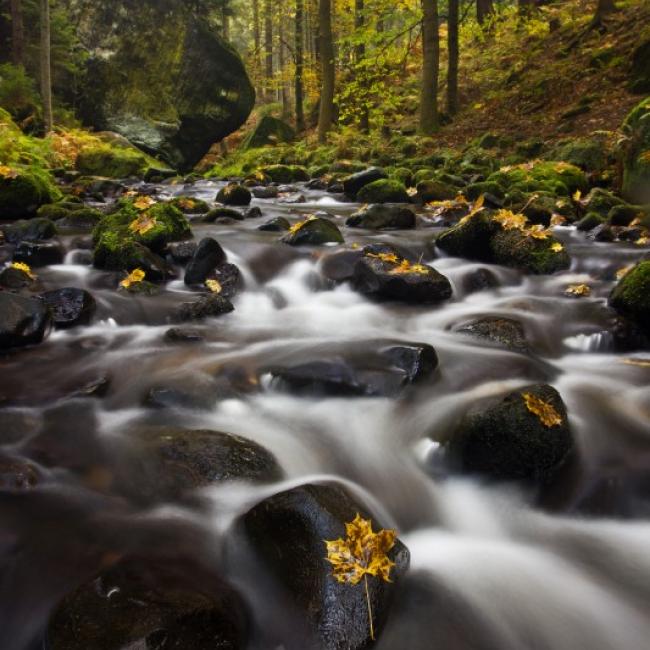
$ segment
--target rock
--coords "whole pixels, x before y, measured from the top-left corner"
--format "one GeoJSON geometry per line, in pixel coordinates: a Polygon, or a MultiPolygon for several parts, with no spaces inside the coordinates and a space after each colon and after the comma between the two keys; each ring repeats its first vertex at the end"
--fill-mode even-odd
{"type": "Polygon", "coordinates": [[[23,241],[15,249],[13,256],[14,261],[28,264],[31,268],[37,268],[64,263],[64,252],[61,246],[58,242],[37,242],[23,241]]]}
{"type": "Polygon", "coordinates": [[[75,197],[68,197],[67,199],[56,203],[42,205],[37,212],[37,218],[46,219],[52,221],[56,221],[69,216],[73,212],[88,209],[83,202],[75,197]]]}
{"type": "Polygon", "coordinates": [[[459,193],[457,188],[437,180],[423,180],[418,183],[416,187],[418,201],[423,204],[434,201],[453,200],[459,193]]]}
{"type": "Polygon", "coordinates": [[[438,358],[434,348],[430,345],[426,344],[412,343],[401,343],[394,345],[390,345],[379,351],[381,355],[392,362],[395,367],[406,373],[407,378],[411,382],[417,382],[432,375],[438,366],[438,358]]]}
{"type": "Polygon", "coordinates": [[[260,208],[256,206],[253,206],[244,211],[244,219],[250,219],[259,218],[263,216],[263,214],[260,208]]]}
{"type": "Polygon", "coordinates": [[[213,271],[210,275],[209,279],[217,280],[222,290],[218,294],[225,298],[231,299],[236,295],[242,286],[243,282],[239,268],[235,264],[224,263],[213,271]]]}
{"type": "Polygon", "coordinates": [[[199,329],[174,327],[167,330],[164,337],[167,342],[174,343],[199,343],[205,340],[203,333],[199,329]]]}
{"type": "Polygon", "coordinates": [[[186,269],[184,283],[189,286],[194,285],[203,284],[208,277],[215,269],[226,261],[226,255],[219,243],[215,239],[207,237],[201,240],[195,253],[191,260],[188,264],[186,269]]]}
{"type": "MultiPolygon", "coordinates": [[[[311,648],[317,638],[317,647],[327,650],[360,650],[371,645],[365,590],[340,583],[332,577],[331,567],[324,559],[326,552],[325,540],[335,540],[346,536],[345,524],[354,520],[357,514],[372,521],[374,531],[380,530],[383,524],[372,516],[364,505],[357,502],[341,485],[331,484],[307,484],[271,496],[254,507],[241,518],[240,526],[263,565],[287,593],[291,603],[286,605],[300,617],[290,630],[298,634],[305,623],[314,639],[298,639],[296,647],[311,648]],[[284,552],[291,547],[292,553],[284,552]]],[[[367,582],[376,636],[380,635],[388,615],[396,587],[409,567],[409,550],[397,539],[388,556],[395,564],[390,573],[391,583],[370,577],[367,582]]]]}
{"type": "Polygon", "coordinates": [[[518,269],[531,274],[552,274],[570,267],[571,261],[567,252],[555,238],[550,236],[545,239],[538,239],[526,235],[519,230],[514,229],[510,230],[504,230],[495,234],[490,241],[491,256],[495,263],[518,269]],[[556,251],[555,246],[561,246],[556,251]]]}
{"type": "MultiPolygon", "coordinates": [[[[161,291],[161,287],[154,283],[144,280],[139,282],[133,283],[126,287],[119,286],[119,291],[128,293],[136,296],[151,297],[160,295],[161,291]]],[[[157,278],[157,281],[162,281],[162,278],[157,278]]]]}
{"type": "Polygon", "coordinates": [[[236,183],[229,183],[226,187],[222,188],[217,194],[216,201],[225,205],[232,206],[246,206],[250,204],[252,196],[249,190],[245,187],[236,183]]]}
{"type": "Polygon", "coordinates": [[[266,176],[271,179],[272,182],[277,183],[307,182],[309,179],[309,175],[305,168],[298,165],[288,165],[276,164],[262,167],[259,171],[266,176]]]}
{"type": "Polygon", "coordinates": [[[484,213],[478,213],[465,221],[461,221],[458,225],[440,234],[435,242],[437,247],[449,255],[462,258],[490,262],[490,252],[488,243],[499,227],[484,213]]]}
{"type": "Polygon", "coordinates": [[[569,163],[589,172],[595,173],[604,171],[608,165],[608,146],[606,137],[595,136],[586,138],[576,138],[561,142],[549,153],[549,157],[569,163]]]}
{"type": "Polygon", "coordinates": [[[298,193],[288,196],[282,196],[278,199],[278,203],[280,204],[295,205],[302,204],[306,202],[306,198],[303,194],[298,193]]]}
{"type": "Polygon", "coordinates": [[[346,195],[351,198],[355,198],[362,188],[372,183],[382,179],[386,179],[387,175],[385,171],[377,167],[372,167],[350,175],[343,179],[343,190],[346,195]]]}
{"type": "Polygon", "coordinates": [[[529,348],[526,338],[524,328],[520,322],[512,319],[495,317],[485,317],[460,326],[454,331],[488,341],[517,352],[527,352],[529,348]]]}
{"type": "Polygon", "coordinates": [[[600,215],[596,213],[592,212],[585,215],[576,225],[577,230],[584,232],[588,232],[603,224],[605,219],[600,215]]]}
{"type": "Polygon", "coordinates": [[[608,214],[607,219],[610,225],[615,226],[630,226],[631,223],[643,213],[642,209],[638,206],[622,204],[623,205],[618,205],[611,208],[608,214]]]}
{"type": "Polygon", "coordinates": [[[451,461],[463,472],[483,474],[493,479],[523,481],[539,484],[549,481],[573,450],[573,441],[565,406],[559,393],[549,385],[531,385],[514,391],[496,403],[466,416],[445,447],[451,461]],[[543,422],[541,416],[534,411],[543,409],[549,420],[543,422]]]}
{"type": "Polygon", "coordinates": [[[246,646],[247,622],[243,602],[232,589],[211,576],[207,576],[204,568],[196,561],[161,556],[158,552],[154,557],[126,556],[68,595],[60,602],[49,622],[46,646],[49,650],[121,650],[127,647],[155,650],[177,650],[181,648],[196,650],[240,650],[246,646]]]}
{"type": "Polygon", "coordinates": [[[410,203],[410,198],[404,185],[398,181],[389,179],[382,179],[366,185],[358,192],[356,199],[358,202],[370,204],[377,203],[381,204],[386,203],[410,203]]]}
{"type": "Polygon", "coordinates": [[[650,203],[650,158],[647,154],[650,149],[650,96],[639,103],[627,116],[622,127],[623,132],[627,137],[623,152],[623,178],[622,191],[624,198],[633,203],[640,204],[650,203]]]}
{"type": "Polygon", "coordinates": [[[54,201],[61,196],[47,173],[42,171],[36,172],[20,166],[11,167],[11,174],[0,176],[0,219],[10,220],[28,218],[34,216],[40,206],[54,201]]]}
{"type": "Polygon", "coordinates": [[[80,210],[70,211],[66,216],[61,218],[56,221],[56,228],[61,231],[68,232],[91,232],[99,223],[104,216],[100,211],[90,208],[85,208],[80,210]]]}
{"type": "Polygon", "coordinates": [[[346,224],[349,227],[362,228],[374,230],[409,229],[415,228],[416,224],[416,217],[413,211],[408,208],[397,206],[382,204],[375,204],[360,210],[347,219],[346,224]]]}
{"type": "Polygon", "coordinates": [[[116,243],[109,247],[105,241],[95,249],[93,261],[95,267],[106,270],[130,272],[138,268],[144,270],[147,279],[153,282],[163,282],[175,276],[173,269],[160,257],[141,244],[130,242],[125,245],[120,246],[116,243]]]}
{"type": "Polygon", "coordinates": [[[184,409],[194,411],[208,411],[214,408],[216,400],[216,396],[212,394],[208,387],[195,386],[180,388],[172,386],[161,385],[152,387],[147,393],[143,401],[143,406],[158,409],[184,409]]]}
{"type": "Polygon", "coordinates": [[[493,272],[486,268],[480,268],[473,271],[463,278],[463,291],[468,294],[496,288],[500,285],[497,277],[493,272]]]}
{"type": "Polygon", "coordinates": [[[364,255],[355,265],[352,283],[356,290],[362,293],[379,297],[408,303],[421,304],[436,303],[449,299],[452,295],[452,288],[448,279],[429,266],[422,264],[411,264],[406,260],[392,253],[382,253],[376,254],[363,251],[364,255]]]}
{"type": "Polygon", "coordinates": [[[187,196],[175,196],[170,202],[170,204],[177,208],[184,214],[204,214],[209,212],[210,206],[203,200],[187,196]]]}
{"type": "Polygon", "coordinates": [[[315,246],[331,243],[343,243],[344,239],[338,228],[333,222],[328,219],[320,217],[312,217],[292,227],[288,234],[283,237],[282,241],[287,244],[294,246],[308,245],[315,246]]]}
{"type": "Polygon", "coordinates": [[[286,218],[282,217],[276,217],[259,226],[258,230],[262,231],[275,232],[281,232],[289,230],[291,226],[290,222],[286,218]]]}
{"type": "Polygon", "coordinates": [[[20,347],[41,342],[46,334],[51,322],[49,311],[44,303],[38,299],[30,298],[4,292],[0,292],[0,349],[5,349],[13,347],[20,347]]]}
{"type": "Polygon", "coordinates": [[[290,125],[283,121],[267,114],[261,118],[255,127],[242,143],[242,147],[247,149],[260,147],[273,144],[284,143],[291,142],[295,137],[295,131],[290,125]]]}
{"type": "Polygon", "coordinates": [[[273,199],[278,197],[279,192],[277,186],[271,186],[265,187],[261,186],[251,187],[250,190],[253,196],[258,199],[273,199]]]}
{"type": "Polygon", "coordinates": [[[194,256],[197,250],[198,246],[197,242],[187,240],[189,241],[175,242],[168,245],[167,250],[173,261],[178,264],[187,264],[194,256]]]}
{"type": "Polygon", "coordinates": [[[606,219],[611,209],[625,204],[624,200],[610,192],[601,188],[593,188],[581,203],[586,213],[594,213],[606,219]]]}
{"type": "Polygon", "coordinates": [[[637,94],[650,93],[650,39],[647,39],[636,47],[632,55],[632,65],[630,73],[630,91],[637,94]]]}
{"type": "Polygon", "coordinates": [[[23,491],[34,487],[38,484],[40,476],[36,467],[32,464],[22,459],[3,456],[0,456],[0,493],[11,491],[23,491]]]}
{"type": "Polygon", "coordinates": [[[234,307],[230,301],[222,296],[215,294],[203,296],[196,301],[183,303],[177,310],[174,315],[174,319],[179,322],[184,322],[215,317],[234,311],[234,307]]]}
{"type": "Polygon", "coordinates": [[[160,183],[164,181],[176,177],[176,171],[172,169],[159,167],[149,167],[146,171],[144,175],[143,179],[145,183],[160,183]]]}
{"type": "Polygon", "coordinates": [[[583,171],[574,165],[563,162],[539,161],[530,164],[524,164],[502,169],[490,175],[487,180],[495,182],[501,187],[509,192],[517,190],[527,193],[544,192],[558,196],[571,196],[578,190],[584,192],[588,187],[587,177],[583,171]]]}
{"type": "Polygon", "coordinates": [[[96,304],[95,300],[91,294],[84,290],[76,288],[65,288],[46,292],[40,295],[45,304],[49,307],[55,327],[62,329],[76,326],[89,324],[96,310],[96,304]]]}
{"type": "Polygon", "coordinates": [[[144,154],[131,148],[111,148],[103,145],[96,148],[84,148],[78,154],[75,165],[77,171],[84,175],[120,179],[142,177],[148,166],[147,160],[144,154]]]}
{"type": "Polygon", "coordinates": [[[106,396],[111,385],[112,380],[110,375],[104,374],[86,383],[76,390],[70,395],[70,399],[83,398],[102,398],[106,396]]]}
{"type": "Polygon", "coordinates": [[[616,235],[614,231],[610,225],[606,223],[602,223],[592,230],[590,234],[590,237],[599,242],[612,242],[616,240],[616,235]]]}
{"type": "Polygon", "coordinates": [[[27,287],[33,284],[34,280],[32,276],[24,270],[10,266],[4,269],[0,273],[0,286],[8,289],[17,290],[27,287]]]}
{"type": "Polygon", "coordinates": [[[223,207],[218,207],[209,211],[202,219],[203,222],[208,223],[213,223],[218,220],[229,219],[240,221],[244,220],[244,215],[235,209],[223,207]]]}
{"type": "Polygon", "coordinates": [[[56,236],[57,230],[54,223],[48,219],[40,218],[35,218],[27,220],[20,220],[2,227],[1,228],[7,243],[15,245],[25,241],[33,242],[49,240],[56,236]]]}
{"type": "Polygon", "coordinates": [[[609,304],[618,313],[639,326],[645,331],[646,336],[650,336],[650,261],[642,261],[621,279],[610,295],[609,304]]]}

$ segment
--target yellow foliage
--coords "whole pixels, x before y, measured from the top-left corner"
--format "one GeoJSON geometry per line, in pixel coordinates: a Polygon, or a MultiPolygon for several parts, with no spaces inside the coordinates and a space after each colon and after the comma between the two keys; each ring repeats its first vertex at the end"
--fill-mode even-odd
{"type": "Polygon", "coordinates": [[[541,225],[536,224],[532,226],[525,231],[527,235],[533,238],[543,240],[548,239],[552,234],[551,230],[546,229],[541,225]]]}
{"type": "Polygon", "coordinates": [[[31,268],[28,264],[19,262],[14,262],[11,264],[11,268],[21,271],[28,275],[30,279],[34,280],[38,277],[33,272],[31,268]]]}
{"type": "Polygon", "coordinates": [[[518,214],[506,209],[500,209],[492,218],[492,220],[500,224],[504,230],[510,230],[515,229],[520,230],[524,230],[528,221],[526,217],[522,214],[518,214]]]}
{"type": "Polygon", "coordinates": [[[183,210],[191,210],[195,208],[196,204],[196,203],[193,199],[185,197],[182,198],[178,200],[178,202],[179,207],[183,210]]]}
{"type": "Polygon", "coordinates": [[[634,267],[633,263],[632,265],[628,265],[617,270],[616,275],[616,279],[619,280],[623,279],[634,267]]]}
{"type": "Polygon", "coordinates": [[[380,253],[376,254],[372,253],[367,253],[366,256],[369,257],[376,258],[384,262],[388,263],[399,264],[401,259],[396,255],[392,253],[380,253]]]}
{"type": "Polygon", "coordinates": [[[645,359],[627,358],[620,361],[625,364],[643,368],[650,368],[650,359],[645,359]]]}
{"type": "Polygon", "coordinates": [[[392,274],[410,274],[425,275],[429,273],[429,269],[427,266],[420,264],[413,264],[404,258],[398,265],[389,272],[392,274]]]}
{"type": "Polygon", "coordinates": [[[591,295],[591,288],[585,284],[569,285],[565,291],[565,295],[575,297],[587,297],[591,295]]]}
{"type": "Polygon", "coordinates": [[[138,268],[130,273],[125,279],[120,282],[120,287],[127,289],[133,285],[141,282],[145,279],[146,273],[142,269],[138,268]]]}
{"type": "Polygon", "coordinates": [[[640,246],[647,245],[649,242],[650,244],[650,239],[646,236],[642,236],[644,237],[640,237],[635,243],[640,246]]]}
{"type": "Polygon", "coordinates": [[[0,177],[7,179],[12,179],[17,177],[18,175],[17,171],[6,165],[0,165],[0,177]]]}
{"type": "Polygon", "coordinates": [[[561,425],[563,421],[562,417],[554,407],[550,404],[530,393],[522,393],[522,397],[528,410],[539,418],[540,422],[545,426],[549,428],[561,425]]]}
{"type": "Polygon", "coordinates": [[[310,216],[306,219],[302,221],[295,223],[289,230],[289,234],[294,234],[301,230],[307,223],[316,219],[314,215],[310,216]]]}
{"type": "Polygon", "coordinates": [[[556,242],[552,244],[550,248],[552,252],[558,253],[562,252],[564,250],[564,246],[559,242],[556,242]]]}
{"type": "Polygon", "coordinates": [[[141,211],[147,210],[151,207],[157,203],[152,197],[148,196],[143,196],[134,201],[133,206],[137,209],[141,211]]]}
{"type": "Polygon", "coordinates": [[[206,287],[213,293],[218,294],[222,292],[222,285],[215,279],[209,279],[205,281],[205,283],[206,287]]]}
{"type": "Polygon", "coordinates": [[[145,213],[144,213],[132,221],[129,225],[129,229],[133,232],[140,235],[144,235],[155,227],[157,223],[155,218],[145,213]]]}

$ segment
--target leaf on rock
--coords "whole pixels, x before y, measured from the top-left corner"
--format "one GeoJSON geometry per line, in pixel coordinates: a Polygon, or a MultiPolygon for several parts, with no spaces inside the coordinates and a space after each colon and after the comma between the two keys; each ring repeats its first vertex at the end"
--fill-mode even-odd
{"type": "Polygon", "coordinates": [[[205,281],[205,283],[206,287],[213,293],[218,294],[222,292],[222,285],[215,279],[209,279],[205,281]]]}
{"type": "Polygon", "coordinates": [[[632,265],[628,265],[617,270],[616,275],[616,279],[618,280],[622,280],[634,267],[633,263],[632,265]]]}
{"type": "Polygon", "coordinates": [[[19,262],[14,262],[11,264],[11,268],[21,271],[28,275],[30,279],[34,280],[38,277],[33,272],[31,268],[28,264],[19,262]]]}
{"type": "Polygon", "coordinates": [[[130,288],[134,284],[139,283],[143,281],[146,275],[144,271],[139,268],[135,268],[126,278],[120,282],[120,287],[126,289],[130,288]]]}
{"type": "Polygon", "coordinates": [[[513,212],[505,209],[500,209],[492,218],[492,220],[500,224],[504,230],[511,230],[515,229],[520,230],[524,230],[528,221],[525,215],[513,212]]]}
{"type": "Polygon", "coordinates": [[[552,232],[548,229],[546,229],[541,225],[537,224],[532,226],[525,231],[527,235],[535,239],[545,240],[552,236],[552,232]]]}
{"type": "Polygon", "coordinates": [[[301,230],[306,224],[316,219],[314,215],[310,216],[306,219],[302,221],[295,223],[289,230],[289,234],[294,234],[301,230]]]}
{"type": "Polygon", "coordinates": [[[7,179],[13,179],[18,176],[18,172],[10,167],[6,165],[0,165],[0,177],[7,179]]]}
{"type": "Polygon", "coordinates": [[[148,196],[140,196],[135,202],[134,200],[133,206],[137,209],[141,211],[147,210],[151,207],[157,203],[152,197],[148,196]]]}
{"type": "Polygon", "coordinates": [[[564,250],[564,246],[559,242],[556,242],[552,244],[550,248],[552,252],[556,253],[560,253],[564,250]]]}
{"type": "Polygon", "coordinates": [[[578,284],[574,285],[571,285],[567,287],[564,293],[570,297],[587,297],[591,295],[591,289],[588,285],[584,284],[578,284]]]}
{"type": "Polygon", "coordinates": [[[548,428],[555,426],[560,426],[563,422],[562,416],[558,412],[553,406],[553,405],[539,398],[531,393],[522,393],[522,397],[528,410],[532,413],[537,416],[541,423],[548,428]]]}
{"type": "Polygon", "coordinates": [[[155,227],[157,224],[156,218],[146,213],[143,213],[131,222],[128,228],[133,232],[140,235],[144,235],[155,227]]]}

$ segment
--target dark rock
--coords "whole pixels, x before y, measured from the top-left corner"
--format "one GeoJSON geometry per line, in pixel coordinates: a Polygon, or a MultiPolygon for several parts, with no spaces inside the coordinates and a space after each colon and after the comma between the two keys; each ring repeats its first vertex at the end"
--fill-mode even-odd
{"type": "Polygon", "coordinates": [[[410,198],[404,184],[398,181],[390,179],[382,179],[366,185],[358,192],[356,199],[359,202],[368,204],[401,203],[410,203],[410,198]]]}
{"type": "Polygon", "coordinates": [[[248,149],[274,144],[291,142],[295,137],[295,132],[293,128],[285,122],[270,115],[266,115],[261,118],[255,127],[244,141],[241,146],[248,149]]]}
{"type": "Polygon", "coordinates": [[[341,282],[352,279],[354,272],[354,267],[364,253],[360,250],[345,250],[338,251],[323,258],[321,265],[321,271],[324,277],[334,282],[341,282]]]}
{"type": "Polygon", "coordinates": [[[214,294],[212,295],[203,296],[196,301],[183,303],[177,310],[174,315],[174,320],[181,322],[185,322],[215,317],[234,311],[234,307],[230,301],[222,296],[214,294]]]}
{"type": "Polygon", "coordinates": [[[297,165],[291,165],[276,164],[263,167],[259,171],[265,176],[275,183],[282,183],[305,182],[310,179],[308,172],[304,167],[297,165]]]}
{"type": "Polygon", "coordinates": [[[250,204],[252,197],[250,191],[245,187],[236,183],[229,183],[226,187],[222,188],[217,194],[216,201],[225,205],[232,206],[247,206],[250,204]]]}
{"type": "Polygon", "coordinates": [[[282,196],[278,199],[278,203],[283,204],[293,205],[305,203],[307,198],[302,194],[296,193],[286,196],[282,196]]]}
{"type": "Polygon", "coordinates": [[[143,405],[147,407],[161,409],[171,408],[174,409],[180,408],[194,411],[205,410],[212,410],[216,401],[216,396],[212,394],[209,390],[201,390],[200,387],[192,388],[179,388],[172,386],[154,386],[147,393],[143,401],[143,405]]]}
{"type": "Polygon", "coordinates": [[[642,261],[621,279],[610,295],[609,304],[616,312],[640,326],[647,336],[650,336],[650,261],[642,261]]]}
{"type": "Polygon", "coordinates": [[[199,330],[191,328],[181,328],[176,327],[168,329],[165,333],[165,340],[172,343],[199,343],[205,340],[203,333],[199,330]]]}
{"type": "Polygon", "coordinates": [[[559,243],[553,236],[543,239],[538,239],[528,236],[520,230],[513,229],[511,230],[502,230],[494,235],[489,243],[491,254],[491,259],[496,263],[532,274],[551,274],[570,268],[571,260],[566,250],[563,246],[556,251],[554,247],[559,243]]]}
{"type": "Polygon", "coordinates": [[[590,232],[590,237],[599,242],[611,242],[615,241],[616,237],[615,233],[610,225],[606,223],[602,223],[595,228],[590,232]]]}
{"type": "Polygon", "coordinates": [[[183,241],[181,242],[175,242],[168,245],[169,254],[174,262],[178,264],[186,264],[193,258],[197,251],[198,245],[195,241],[183,241]]]}
{"type": "Polygon", "coordinates": [[[108,270],[121,271],[131,271],[138,268],[144,270],[148,281],[155,282],[163,282],[176,276],[172,267],[162,258],[141,244],[132,243],[122,249],[111,252],[105,249],[96,249],[93,260],[95,267],[108,270]]]}
{"type": "Polygon", "coordinates": [[[618,205],[611,208],[608,214],[608,222],[613,226],[628,226],[643,213],[642,209],[638,206],[634,206],[625,204],[618,205]]]}
{"type": "Polygon", "coordinates": [[[346,226],[351,227],[380,230],[401,229],[410,229],[415,228],[416,222],[416,216],[412,210],[406,207],[383,204],[374,204],[357,212],[347,219],[346,226]]]}
{"type": "Polygon", "coordinates": [[[491,258],[488,243],[498,228],[485,213],[479,213],[454,227],[440,234],[436,240],[436,246],[449,255],[456,257],[462,257],[466,259],[476,259],[481,261],[490,262],[491,258]]]}
{"type": "Polygon", "coordinates": [[[204,223],[213,223],[218,220],[229,219],[240,221],[244,219],[244,215],[240,212],[231,208],[219,207],[211,210],[201,219],[204,223]]]}
{"type": "Polygon", "coordinates": [[[76,288],[64,288],[42,293],[41,298],[50,309],[55,327],[62,329],[76,326],[89,324],[96,310],[96,304],[95,300],[91,294],[84,290],[76,288]]]}
{"type": "Polygon", "coordinates": [[[258,199],[273,199],[278,197],[279,191],[276,186],[258,186],[250,188],[250,190],[253,196],[258,199]]]}
{"type": "Polygon", "coordinates": [[[456,431],[445,446],[450,459],[463,472],[483,474],[497,480],[518,480],[542,483],[549,481],[573,450],[573,441],[565,406],[559,393],[549,385],[533,385],[512,392],[495,404],[466,416],[456,431]],[[552,415],[561,417],[561,423],[548,425],[542,422],[539,415],[531,411],[527,405],[526,397],[541,401],[546,408],[552,408],[552,415]]]}
{"type": "Polygon", "coordinates": [[[259,218],[263,216],[263,214],[260,208],[256,206],[253,206],[244,211],[244,219],[250,219],[259,218]]]}
{"type": "Polygon", "coordinates": [[[48,309],[44,303],[37,299],[29,298],[0,291],[0,349],[23,346],[40,343],[43,339],[51,323],[51,318],[48,309]]]}
{"type": "Polygon", "coordinates": [[[165,180],[172,178],[176,175],[176,171],[172,169],[151,167],[146,170],[143,179],[145,183],[159,183],[165,180]]]}
{"type": "Polygon", "coordinates": [[[289,230],[291,226],[290,222],[286,218],[282,217],[276,217],[259,226],[258,230],[262,231],[273,232],[281,232],[289,230]]]}
{"type": "MultiPolygon", "coordinates": [[[[287,591],[290,602],[304,619],[291,626],[297,632],[305,625],[314,639],[305,639],[296,647],[311,648],[317,638],[317,647],[327,650],[360,650],[371,645],[365,589],[339,583],[332,575],[331,566],[325,561],[326,547],[324,541],[346,537],[346,523],[353,521],[357,514],[371,520],[375,531],[382,528],[382,524],[374,518],[363,504],[359,503],[342,487],[336,484],[311,484],[301,486],[265,499],[242,517],[241,528],[270,575],[287,591]]],[[[380,635],[388,615],[396,587],[409,567],[409,550],[397,539],[388,557],[396,564],[391,571],[391,583],[369,577],[367,584],[376,635],[380,635]]]]}
{"type": "Polygon", "coordinates": [[[499,282],[497,276],[490,270],[486,268],[480,268],[473,271],[463,278],[463,289],[467,294],[471,293],[478,292],[499,287],[499,282]]]}
{"type": "Polygon", "coordinates": [[[300,227],[294,226],[290,232],[282,238],[283,242],[292,246],[309,245],[313,246],[322,245],[330,243],[344,243],[343,237],[338,228],[333,222],[328,219],[320,217],[313,217],[301,222],[300,227]]]}
{"type": "Polygon", "coordinates": [[[56,242],[36,242],[24,241],[19,244],[14,252],[13,261],[25,263],[31,267],[36,268],[64,263],[64,251],[60,244],[56,242]]]}
{"type": "Polygon", "coordinates": [[[6,242],[16,245],[24,241],[28,241],[32,242],[39,241],[44,241],[53,238],[58,233],[54,223],[48,219],[42,218],[35,218],[33,219],[16,221],[0,228],[4,234],[6,242]]]}
{"type": "Polygon", "coordinates": [[[376,167],[372,167],[353,174],[343,179],[343,190],[345,194],[351,198],[355,198],[359,192],[363,187],[381,179],[387,179],[387,174],[381,169],[376,167]]]}
{"type": "Polygon", "coordinates": [[[630,76],[630,90],[636,94],[650,93],[650,40],[647,39],[636,47],[632,55],[632,64],[630,76]]]}
{"type": "Polygon", "coordinates": [[[72,393],[70,397],[73,399],[78,398],[102,398],[106,396],[111,385],[111,376],[104,374],[88,382],[72,393]]]}
{"type": "Polygon", "coordinates": [[[209,277],[218,281],[221,287],[220,295],[225,298],[232,299],[239,291],[243,283],[240,270],[235,264],[224,263],[212,272],[209,277]]]}
{"type": "Polygon", "coordinates": [[[643,228],[637,227],[631,227],[629,228],[622,228],[617,232],[617,236],[619,241],[635,242],[639,240],[644,236],[646,232],[643,228]]]}
{"type": "Polygon", "coordinates": [[[604,218],[600,215],[596,213],[592,212],[585,215],[576,225],[577,230],[584,232],[588,232],[593,230],[600,225],[604,224],[604,218]]]}
{"type": "Polygon", "coordinates": [[[418,200],[422,203],[427,203],[433,201],[453,200],[459,193],[457,188],[441,181],[433,180],[423,180],[417,184],[416,188],[418,200]]]}
{"type": "Polygon", "coordinates": [[[452,288],[449,280],[430,266],[422,264],[412,265],[405,260],[393,254],[376,254],[363,252],[364,256],[355,264],[352,282],[355,289],[362,293],[388,299],[417,304],[436,303],[449,299],[452,295],[452,288]]]}
{"type": "Polygon", "coordinates": [[[495,317],[485,317],[460,326],[454,331],[480,339],[486,340],[517,352],[527,352],[529,348],[526,338],[524,328],[520,322],[512,319],[495,317]]]}
{"type": "Polygon", "coordinates": [[[22,269],[11,267],[7,267],[0,272],[0,286],[9,289],[18,290],[29,286],[34,283],[33,277],[28,273],[22,269]]]}
{"type": "Polygon", "coordinates": [[[186,269],[184,283],[189,286],[194,285],[203,284],[205,281],[215,269],[226,261],[226,255],[219,243],[212,238],[208,238],[201,240],[195,253],[191,260],[188,264],[186,269]]]}
{"type": "Polygon", "coordinates": [[[202,200],[194,197],[181,195],[179,196],[175,196],[169,203],[186,215],[192,215],[205,214],[209,212],[210,208],[209,204],[202,200]]]}
{"type": "Polygon", "coordinates": [[[0,456],[0,492],[11,491],[21,491],[35,487],[39,481],[39,473],[36,467],[23,459],[0,456]]]}
{"type": "Polygon", "coordinates": [[[103,215],[100,211],[90,208],[85,208],[78,210],[70,211],[68,215],[56,221],[56,227],[59,231],[69,233],[75,233],[79,232],[83,233],[92,231],[102,219],[103,215]]]}
{"type": "Polygon", "coordinates": [[[316,361],[302,364],[288,368],[272,370],[272,376],[280,383],[281,387],[294,394],[316,396],[356,396],[367,395],[366,391],[369,387],[359,381],[353,369],[343,361],[316,361]]]}
{"type": "Polygon", "coordinates": [[[438,367],[438,358],[434,348],[430,345],[426,344],[418,344],[405,343],[397,345],[392,345],[380,351],[380,354],[393,363],[395,367],[406,373],[408,380],[413,383],[429,377],[438,367]]]}

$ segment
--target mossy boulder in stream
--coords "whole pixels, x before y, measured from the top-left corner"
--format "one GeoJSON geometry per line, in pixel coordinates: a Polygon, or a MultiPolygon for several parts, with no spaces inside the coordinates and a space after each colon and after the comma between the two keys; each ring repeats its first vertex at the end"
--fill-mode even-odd
{"type": "Polygon", "coordinates": [[[147,158],[143,153],[131,148],[122,148],[106,146],[83,149],[79,154],[76,161],[76,170],[85,175],[120,179],[143,176],[149,166],[147,158]]]}
{"type": "Polygon", "coordinates": [[[0,226],[0,230],[4,235],[5,241],[11,244],[18,244],[23,241],[42,241],[51,239],[58,233],[55,224],[48,219],[40,218],[34,218],[27,220],[20,220],[5,226],[0,226]]]}
{"type": "Polygon", "coordinates": [[[573,450],[573,440],[564,403],[558,392],[549,385],[538,384],[519,389],[489,405],[477,407],[476,411],[467,415],[445,445],[450,461],[463,472],[485,475],[496,480],[510,480],[543,483],[551,479],[573,450]]]}
{"type": "Polygon", "coordinates": [[[416,215],[411,209],[403,206],[383,204],[373,204],[360,210],[347,219],[346,224],[348,227],[378,230],[413,229],[416,225],[416,215]]]}
{"type": "Polygon", "coordinates": [[[41,342],[46,334],[51,322],[50,312],[45,304],[41,300],[21,296],[2,291],[0,295],[0,350],[15,347],[20,347],[41,342]]]}
{"type": "Polygon", "coordinates": [[[267,145],[290,142],[295,138],[296,134],[294,130],[290,125],[283,121],[270,115],[266,115],[261,118],[255,127],[241,145],[247,149],[262,147],[267,145]]]}
{"type": "Polygon", "coordinates": [[[364,170],[351,174],[343,179],[343,184],[344,192],[348,197],[353,199],[356,198],[358,193],[366,186],[379,180],[387,178],[387,174],[383,169],[376,167],[371,167],[364,170]]]}
{"type": "Polygon", "coordinates": [[[381,179],[366,185],[359,191],[356,198],[358,202],[370,204],[399,203],[409,203],[410,199],[405,186],[399,181],[392,179],[381,179]]]}
{"type": "Polygon", "coordinates": [[[609,304],[619,313],[640,326],[650,335],[650,261],[643,261],[636,266],[622,278],[612,292],[609,298],[609,304]]]}
{"type": "Polygon", "coordinates": [[[271,179],[272,182],[281,184],[299,182],[305,182],[309,180],[309,175],[307,171],[304,167],[297,165],[291,165],[276,164],[263,167],[259,170],[263,175],[271,179]]]}
{"type": "Polygon", "coordinates": [[[625,198],[634,203],[650,203],[650,96],[637,105],[628,115],[623,124],[623,132],[628,138],[623,147],[623,162],[624,166],[622,191],[625,198]]]}
{"type": "Polygon", "coordinates": [[[551,274],[568,269],[570,265],[570,258],[564,247],[552,236],[543,239],[537,238],[523,231],[516,229],[510,230],[502,230],[493,236],[489,244],[493,261],[498,264],[518,269],[534,275],[551,274]]]}
{"type": "Polygon", "coordinates": [[[177,208],[184,214],[204,214],[209,212],[210,208],[208,203],[198,198],[186,196],[176,196],[170,202],[170,204],[177,208]]]}
{"type": "Polygon", "coordinates": [[[489,176],[487,180],[498,183],[505,191],[519,190],[523,192],[548,192],[555,195],[562,196],[572,195],[579,190],[584,192],[588,187],[587,177],[581,169],[569,163],[563,162],[553,162],[538,161],[502,168],[489,176]]]}
{"type": "Polygon", "coordinates": [[[9,220],[29,218],[35,215],[40,206],[57,200],[61,196],[48,173],[35,167],[28,168],[17,165],[9,167],[3,166],[0,175],[0,219],[9,220]]]}
{"type": "Polygon", "coordinates": [[[251,202],[252,196],[250,191],[245,187],[237,183],[230,183],[219,191],[216,198],[217,202],[230,206],[248,206],[251,202]]]}
{"type": "Polygon", "coordinates": [[[323,217],[311,217],[306,220],[296,223],[282,239],[284,243],[294,246],[307,245],[316,246],[334,243],[343,243],[344,239],[337,226],[331,221],[323,217]]]}

